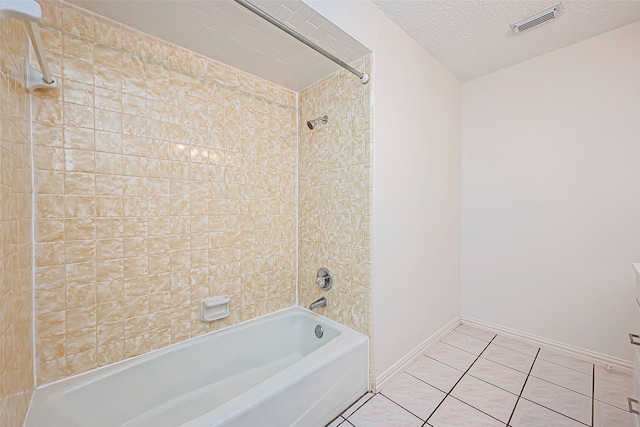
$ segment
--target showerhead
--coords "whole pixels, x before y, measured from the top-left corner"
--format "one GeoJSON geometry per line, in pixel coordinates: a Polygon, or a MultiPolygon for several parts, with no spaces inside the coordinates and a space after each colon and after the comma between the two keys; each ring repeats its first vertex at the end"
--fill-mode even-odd
{"type": "Polygon", "coordinates": [[[319,121],[322,121],[324,125],[325,124],[326,124],[328,120],[328,116],[324,115],[326,116],[319,117],[313,120],[311,120],[307,121],[307,126],[311,129],[313,130],[316,126],[319,121]]]}

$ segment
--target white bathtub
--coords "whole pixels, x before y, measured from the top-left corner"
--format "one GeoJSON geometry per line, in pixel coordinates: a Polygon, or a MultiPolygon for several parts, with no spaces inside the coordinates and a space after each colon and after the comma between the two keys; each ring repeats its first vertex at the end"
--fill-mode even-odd
{"type": "Polygon", "coordinates": [[[324,426],[368,389],[368,340],[366,336],[302,308],[294,307],[174,345],[170,347],[57,382],[37,389],[34,395],[25,427],[90,427],[141,426],[223,427],[324,426]],[[314,332],[316,325],[324,327],[324,336],[318,339],[314,332]]]}

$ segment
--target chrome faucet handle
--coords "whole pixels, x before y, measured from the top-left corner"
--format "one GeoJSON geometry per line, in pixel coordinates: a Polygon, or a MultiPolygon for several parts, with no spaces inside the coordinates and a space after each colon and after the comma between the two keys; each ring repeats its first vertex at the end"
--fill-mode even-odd
{"type": "Polygon", "coordinates": [[[330,290],[333,284],[333,280],[331,272],[327,268],[323,267],[318,270],[317,275],[316,284],[322,289],[326,291],[330,290]]]}

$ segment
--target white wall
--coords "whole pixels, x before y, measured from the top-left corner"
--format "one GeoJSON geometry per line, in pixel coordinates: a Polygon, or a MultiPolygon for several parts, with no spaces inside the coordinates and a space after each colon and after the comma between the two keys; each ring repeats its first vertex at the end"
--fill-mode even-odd
{"type": "Polygon", "coordinates": [[[374,142],[373,225],[374,359],[377,377],[449,321],[460,315],[460,168],[461,84],[455,77],[372,4],[366,1],[357,2],[304,0],[310,5],[374,51],[374,142]]]}
{"type": "Polygon", "coordinates": [[[462,178],[462,314],[630,361],[631,351],[626,334],[630,328],[634,275],[630,263],[640,259],[640,22],[463,84],[462,178]]]}

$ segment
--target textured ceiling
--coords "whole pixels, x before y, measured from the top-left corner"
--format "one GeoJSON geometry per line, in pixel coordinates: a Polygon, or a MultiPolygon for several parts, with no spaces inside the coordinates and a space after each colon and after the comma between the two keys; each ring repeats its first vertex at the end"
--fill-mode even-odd
{"type": "Polygon", "coordinates": [[[517,35],[512,32],[510,24],[555,4],[556,0],[372,0],[378,7],[461,80],[466,81],[612,30],[640,20],[640,0],[562,0],[562,15],[554,20],[517,35]]]}
{"type": "MultiPolygon", "coordinates": [[[[70,0],[71,3],[139,30],[293,90],[298,91],[314,83],[339,69],[337,65],[274,26],[230,0],[70,0]]],[[[365,47],[300,0],[254,0],[253,3],[347,63],[360,59],[369,52],[365,47]]]]}

